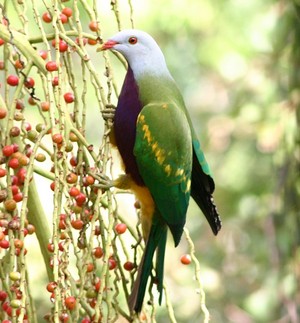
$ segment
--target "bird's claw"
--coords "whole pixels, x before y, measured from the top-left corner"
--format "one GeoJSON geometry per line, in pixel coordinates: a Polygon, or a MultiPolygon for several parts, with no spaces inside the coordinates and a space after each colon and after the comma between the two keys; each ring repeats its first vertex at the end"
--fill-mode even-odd
{"type": "Polygon", "coordinates": [[[106,105],[106,106],[102,112],[102,116],[105,121],[112,120],[114,119],[116,107],[113,105],[106,105]]]}
{"type": "Polygon", "coordinates": [[[90,175],[94,177],[98,182],[99,183],[94,183],[93,186],[99,188],[103,189],[108,190],[114,186],[112,180],[110,180],[108,176],[102,173],[94,174],[96,173],[91,173],[90,175]]]}

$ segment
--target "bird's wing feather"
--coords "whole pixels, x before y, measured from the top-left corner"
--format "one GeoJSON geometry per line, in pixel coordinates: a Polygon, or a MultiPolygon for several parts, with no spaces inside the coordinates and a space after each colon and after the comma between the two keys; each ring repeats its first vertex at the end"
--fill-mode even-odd
{"type": "Polygon", "coordinates": [[[179,243],[185,222],[190,193],[190,189],[192,162],[192,145],[190,129],[186,118],[182,110],[173,103],[152,103],[145,106],[140,113],[137,120],[136,141],[135,140],[134,152],[140,173],[146,185],[150,191],[154,199],[157,208],[173,234],[175,245],[179,243]]]}
{"type": "Polygon", "coordinates": [[[192,173],[191,182],[192,180],[191,189],[191,195],[201,209],[210,225],[213,232],[216,235],[221,228],[222,225],[221,220],[215,205],[212,194],[213,194],[215,187],[214,181],[212,175],[210,168],[206,160],[199,141],[195,132],[191,119],[185,106],[182,100],[181,107],[186,115],[191,131],[193,147],[193,160],[192,173]]]}

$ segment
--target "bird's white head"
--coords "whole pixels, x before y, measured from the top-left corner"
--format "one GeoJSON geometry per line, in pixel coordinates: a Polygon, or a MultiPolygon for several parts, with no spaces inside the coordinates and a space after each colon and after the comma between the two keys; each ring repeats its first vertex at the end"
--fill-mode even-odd
{"type": "Polygon", "coordinates": [[[166,65],[163,53],[154,39],[150,35],[143,31],[134,29],[127,29],[129,30],[124,30],[109,38],[110,39],[100,47],[100,50],[115,50],[124,56],[137,78],[145,74],[160,75],[164,74],[166,76],[170,75],[166,65]]]}

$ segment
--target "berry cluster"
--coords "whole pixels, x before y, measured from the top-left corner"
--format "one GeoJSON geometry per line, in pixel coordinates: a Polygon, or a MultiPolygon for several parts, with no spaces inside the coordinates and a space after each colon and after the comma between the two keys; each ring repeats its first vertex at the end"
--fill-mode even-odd
{"type": "MultiPolygon", "coordinates": [[[[115,302],[122,288],[129,294],[136,270],[140,245],[136,243],[140,238],[134,235],[126,219],[118,214],[112,196],[98,181],[97,174],[103,171],[109,152],[107,139],[97,154],[92,146],[87,144],[85,137],[85,117],[88,112],[86,87],[90,86],[97,97],[94,104],[102,103],[100,83],[84,64],[89,60],[87,55],[83,46],[98,44],[94,33],[99,33],[99,24],[93,16],[86,29],[85,38],[79,32],[77,37],[73,35],[78,23],[71,7],[64,6],[59,0],[59,10],[54,11],[51,6],[38,14],[34,11],[35,19],[47,34],[48,46],[43,38],[32,44],[30,56],[26,56],[23,51],[17,49],[18,43],[13,39],[15,27],[10,30],[11,39],[6,42],[0,38],[0,47],[7,56],[0,62],[0,71],[7,100],[0,105],[0,259],[10,259],[0,283],[0,321],[7,323],[14,321],[31,322],[31,300],[27,279],[31,274],[27,267],[31,254],[28,235],[37,234],[48,273],[48,281],[43,287],[48,293],[48,309],[41,308],[46,322],[97,322],[101,320],[99,309],[108,298],[115,302]],[[36,187],[35,172],[48,181],[49,185],[36,187]],[[79,59],[87,76],[77,75],[73,70],[79,59]],[[37,58],[42,67],[31,63],[33,58],[37,58]],[[33,186],[38,194],[31,194],[33,186]],[[53,210],[47,209],[48,204],[53,205],[53,210]],[[44,227],[40,226],[41,221],[48,224],[44,227]],[[45,189],[46,195],[39,194],[45,189]],[[91,84],[86,85],[91,78],[91,84]]],[[[8,28],[13,27],[13,17],[9,23],[2,22],[8,28]]],[[[107,76],[110,72],[102,64],[107,76]]]]}

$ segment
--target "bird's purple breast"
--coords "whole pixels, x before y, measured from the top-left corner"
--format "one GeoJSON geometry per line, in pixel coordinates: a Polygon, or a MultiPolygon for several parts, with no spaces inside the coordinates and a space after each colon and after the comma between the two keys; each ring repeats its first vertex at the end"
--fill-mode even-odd
{"type": "Polygon", "coordinates": [[[131,175],[134,181],[139,185],[144,185],[143,179],[141,178],[133,151],[136,137],[136,124],[137,118],[142,108],[139,98],[139,90],[132,71],[129,66],[119,98],[114,121],[114,129],[117,146],[123,160],[125,167],[125,172],[131,175]]]}

